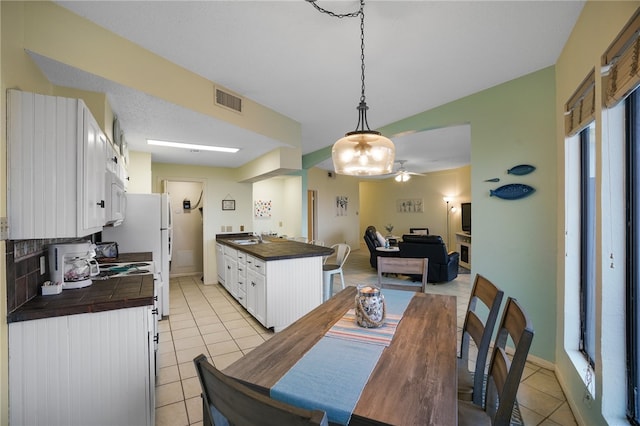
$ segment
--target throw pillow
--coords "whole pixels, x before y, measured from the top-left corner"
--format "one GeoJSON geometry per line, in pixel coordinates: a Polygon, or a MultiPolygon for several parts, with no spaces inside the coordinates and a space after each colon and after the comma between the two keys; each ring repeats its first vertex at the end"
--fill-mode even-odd
{"type": "Polygon", "coordinates": [[[379,231],[376,231],[377,240],[378,240],[380,246],[384,247],[386,242],[386,240],[379,231]]]}

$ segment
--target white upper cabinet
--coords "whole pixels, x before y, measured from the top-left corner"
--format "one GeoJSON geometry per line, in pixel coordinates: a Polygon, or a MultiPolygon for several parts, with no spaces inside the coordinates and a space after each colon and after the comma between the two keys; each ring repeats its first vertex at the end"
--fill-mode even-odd
{"type": "Polygon", "coordinates": [[[105,202],[106,206],[105,211],[106,215],[105,224],[111,226],[118,225],[124,220],[126,205],[126,200],[125,193],[126,189],[124,176],[125,172],[123,165],[123,158],[115,146],[111,143],[107,141],[106,148],[106,167],[105,178],[106,182],[105,191],[105,202]]]}
{"type": "Polygon", "coordinates": [[[78,114],[83,116],[83,133],[78,137],[82,139],[81,149],[78,158],[78,186],[81,196],[79,200],[85,204],[79,213],[82,218],[82,222],[78,224],[78,236],[85,235],[87,230],[98,229],[89,233],[100,231],[105,223],[106,214],[105,195],[105,151],[107,147],[107,140],[97,123],[82,101],[79,101],[78,114]]]}
{"type": "Polygon", "coordinates": [[[7,96],[7,115],[8,215],[10,239],[60,238],[80,237],[101,231],[105,221],[105,152],[107,140],[97,123],[82,100],[42,95],[9,89],[7,96]]]}

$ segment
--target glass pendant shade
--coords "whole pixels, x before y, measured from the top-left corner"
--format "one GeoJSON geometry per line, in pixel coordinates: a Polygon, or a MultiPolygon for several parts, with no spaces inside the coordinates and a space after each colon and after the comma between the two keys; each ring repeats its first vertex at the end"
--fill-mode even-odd
{"type": "Polygon", "coordinates": [[[339,174],[361,176],[371,176],[391,173],[393,167],[395,156],[395,148],[391,140],[383,136],[378,132],[367,130],[369,131],[356,131],[348,133],[334,144],[332,150],[332,156],[335,172],[339,174]]]}

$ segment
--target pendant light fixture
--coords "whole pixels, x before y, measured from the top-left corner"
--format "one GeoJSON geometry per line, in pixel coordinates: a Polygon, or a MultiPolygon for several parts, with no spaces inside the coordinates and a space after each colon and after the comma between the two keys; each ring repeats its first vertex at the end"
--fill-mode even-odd
{"type": "Polygon", "coordinates": [[[358,113],[358,122],[355,130],[347,133],[332,146],[332,156],[335,172],[339,174],[362,176],[370,176],[388,174],[392,172],[395,155],[395,148],[391,140],[385,137],[379,132],[370,130],[367,120],[367,113],[368,107],[366,103],[365,92],[364,33],[364,0],[360,0],[360,9],[356,12],[340,15],[326,10],[318,6],[314,0],[306,0],[318,10],[335,17],[360,17],[361,43],[361,92],[360,101],[357,107],[358,113]]]}

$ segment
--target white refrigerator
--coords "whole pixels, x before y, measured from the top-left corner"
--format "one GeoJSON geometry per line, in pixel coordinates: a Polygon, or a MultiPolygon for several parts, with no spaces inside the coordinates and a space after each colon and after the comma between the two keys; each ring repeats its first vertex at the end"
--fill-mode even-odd
{"type": "Polygon", "coordinates": [[[125,218],[120,226],[103,228],[102,241],[114,241],[118,243],[118,248],[120,253],[143,252],[152,252],[155,266],[156,278],[158,284],[159,312],[160,318],[169,315],[169,274],[171,255],[172,225],[169,194],[134,194],[126,193],[126,203],[125,218]]]}

